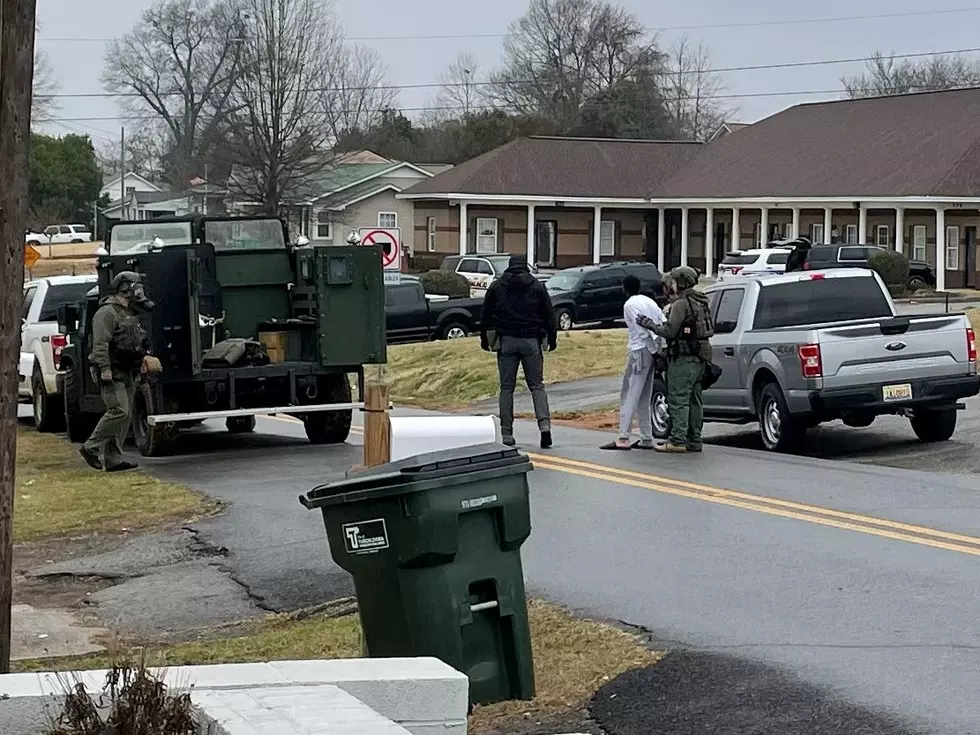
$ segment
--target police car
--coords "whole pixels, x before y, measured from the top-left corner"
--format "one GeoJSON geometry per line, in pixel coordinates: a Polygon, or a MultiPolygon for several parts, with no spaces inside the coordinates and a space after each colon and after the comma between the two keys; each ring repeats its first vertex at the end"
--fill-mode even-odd
{"type": "Polygon", "coordinates": [[[784,273],[789,255],[793,248],[789,246],[775,246],[771,245],[765,248],[761,248],[728,252],[718,267],[717,281],[721,281],[741,277],[784,273]]]}

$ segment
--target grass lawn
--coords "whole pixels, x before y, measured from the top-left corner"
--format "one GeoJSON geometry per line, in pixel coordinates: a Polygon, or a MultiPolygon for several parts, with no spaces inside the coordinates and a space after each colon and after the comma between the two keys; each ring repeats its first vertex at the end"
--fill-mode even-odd
{"type": "MultiPolygon", "coordinates": [[[[393,402],[429,408],[447,408],[458,407],[497,396],[498,378],[495,355],[481,350],[478,338],[393,346],[388,349],[388,373],[392,382],[391,393],[393,402]]],[[[559,334],[557,351],[545,354],[545,381],[550,384],[578,379],[621,374],[625,358],[626,330],[601,330],[564,333],[559,334]]]]}
{"type": "Polygon", "coordinates": [[[67,535],[140,529],[199,516],[214,509],[214,503],[184,487],[161,481],[139,472],[112,474],[93,471],[79,458],[76,447],[53,435],[40,434],[32,429],[19,428],[17,437],[16,486],[14,513],[14,537],[16,542],[28,542],[67,535]]]}
{"type": "Polygon", "coordinates": [[[980,309],[973,308],[965,311],[975,331],[980,332],[980,309]]]}
{"type": "MultiPolygon", "coordinates": [[[[531,718],[552,716],[584,709],[598,688],[621,673],[657,662],[663,654],[649,650],[637,636],[609,625],[575,618],[562,609],[543,602],[531,601],[529,609],[535,665],[537,697],[532,702],[508,702],[476,708],[470,718],[469,732],[476,735],[505,728],[510,723],[518,724],[531,718]]],[[[264,622],[248,626],[243,635],[128,653],[152,666],[248,662],[274,660],[352,658],[360,656],[360,626],[357,614],[338,617],[322,614],[299,621],[286,616],[274,616],[264,622]]],[[[127,653],[119,652],[66,659],[15,662],[15,668],[20,671],[108,668],[127,653]]]]}

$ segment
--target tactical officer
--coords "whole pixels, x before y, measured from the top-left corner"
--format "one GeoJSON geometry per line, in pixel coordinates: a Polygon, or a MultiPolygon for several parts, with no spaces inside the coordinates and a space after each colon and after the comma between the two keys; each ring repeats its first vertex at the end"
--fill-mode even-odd
{"type": "Polygon", "coordinates": [[[112,472],[134,469],[137,465],[123,460],[122,450],[131,422],[133,401],[139,375],[149,350],[149,339],[138,318],[139,311],[153,307],[145,295],[140,274],[130,271],[123,271],[116,275],[111,284],[112,294],[105,299],[93,318],[93,342],[90,357],[94,377],[98,379],[106,410],[87,442],[80,449],[81,457],[94,469],[112,472]]]}
{"type": "Polygon", "coordinates": [[[644,319],[639,323],[667,340],[667,379],[668,407],[671,420],[671,432],[668,441],[656,446],[657,451],[672,453],[698,452],[702,450],[703,405],[702,400],[702,382],[707,364],[711,363],[712,351],[709,339],[714,334],[708,299],[704,294],[694,288],[698,281],[698,272],[693,268],[682,266],[670,271],[670,278],[676,289],[676,298],[667,309],[665,322],[660,324],[644,319]]]}

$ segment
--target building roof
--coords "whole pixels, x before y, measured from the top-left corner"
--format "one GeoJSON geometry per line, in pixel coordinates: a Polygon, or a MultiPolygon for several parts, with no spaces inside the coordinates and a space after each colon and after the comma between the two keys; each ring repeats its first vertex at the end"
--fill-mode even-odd
{"type": "Polygon", "coordinates": [[[739,130],[737,135],[725,135],[705,146],[700,155],[662,185],[652,180],[646,190],[648,197],[671,199],[775,197],[831,197],[980,196],[980,92],[979,88],[863,99],[801,104],[739,130]]]}
{"type": "MultiPolygon", "coordinates": [[[[162,191],[161,187],[148,180],[135,172],[130,171],[125,174],[126,178],[135,178],[157,191],[162,191]]],[[[102,190],[109,189],[114,187],[119,188],[121,184],[122,177],[116,175],[115,177],[107,182],[103,181],[102,190]]]]}
{"type": "Polygon", "coordinates": [[[406,189],[403,196],[420,199],[422,195],[500,195],[553,197],[557,199],[578,197],[641,198],[653,187],[676,173],[701,150],[701,143],[586,138],[534,137],[517,139],[406,189]]]}

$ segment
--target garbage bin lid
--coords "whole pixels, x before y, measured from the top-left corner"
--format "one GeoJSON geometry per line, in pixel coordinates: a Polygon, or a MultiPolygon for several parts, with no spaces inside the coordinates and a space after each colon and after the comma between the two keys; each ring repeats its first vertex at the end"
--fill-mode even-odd
{"type": "Polygon", "coordinates": [[[305,496],[300,496],[300,502],[309,509],[370,498],[415,492],[422,489],[424,481],[456,476],[491,469],[501,475],[521,472],[526,473],[532,469],[530,459],[518,449],[495,443],[456,448],[418,455],[365,470],[343,480],[321,485],[313,489],[305,496]]]}

